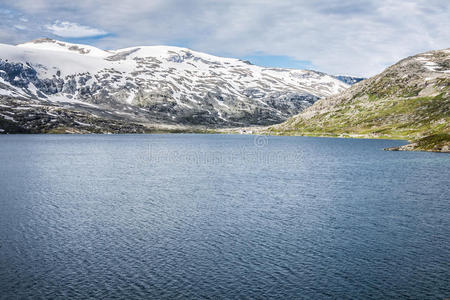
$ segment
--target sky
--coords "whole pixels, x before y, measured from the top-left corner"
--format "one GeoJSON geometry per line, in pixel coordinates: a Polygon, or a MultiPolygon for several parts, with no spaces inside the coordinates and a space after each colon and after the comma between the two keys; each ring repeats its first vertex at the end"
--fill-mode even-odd
{"type": "Polygon", "coordinates": [[[134,46],[151,45],[168,45],[185,47],[210,54],[248,60],[257,65],[318,70],[327,73],[367,77],[377,74],[390,65],[405,57],[429,50],[450,48],[450,0],[248,0],[120,0],[77,0],[73,1],[51,0],[0,0],[0,43],[17,44],[43,37],[47,37],[69,42],[89,44],[104,49],[117,49],[134,46]]]}

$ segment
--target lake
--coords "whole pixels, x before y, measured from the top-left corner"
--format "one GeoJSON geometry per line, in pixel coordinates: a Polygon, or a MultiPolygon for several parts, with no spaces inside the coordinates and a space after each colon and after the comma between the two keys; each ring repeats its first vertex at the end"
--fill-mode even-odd
{"type": "Polygon", "coordinates": [[[382,151],[384,147],[401,146],[405,141],[295,137],[268,137],[237,135],[211,135],[176,134],[168,135],[0,135],[0,298],[168,298],[215,299],[219,298],[296,299],[348,298],[373,299],[390,298],[441,299],[450,297],[450,155],[438,153],[382,151]]]}

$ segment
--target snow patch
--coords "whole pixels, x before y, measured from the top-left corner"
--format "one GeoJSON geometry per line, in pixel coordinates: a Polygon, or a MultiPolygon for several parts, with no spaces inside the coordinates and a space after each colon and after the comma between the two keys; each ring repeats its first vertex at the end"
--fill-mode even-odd
{"type": "Polygon", "coordinates": [[[91,126],[93,125],[81,122],[75,120],[74,122],[79,125],[84,126],[91,126]]]}
{"type": "Polygon", "coordinates": [[[13,118],[9,116],[2,114],[0,114],[0,117],[4,118],[3,119],[11,121],[17,123],[17,121],[13,118]]]}

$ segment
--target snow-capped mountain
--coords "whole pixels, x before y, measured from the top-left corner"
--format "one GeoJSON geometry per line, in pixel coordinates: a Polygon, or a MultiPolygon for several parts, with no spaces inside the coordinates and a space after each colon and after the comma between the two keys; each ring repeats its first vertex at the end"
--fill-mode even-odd
{"type": "Polygon", "coordinates": [[[112,118],[131,120],[138,123],[205,125],[214,127],[268,124],[278,123],[310,106],[321,97],[333,95],[347,89],[349,85],[334,77],[316,71],[259,67],[237,59],[218,57],[178,47],[160,46],[147,46],[105,51],[91,46],[74,44],[48,39],[40,39],[15,46],[0,44],[0,95],[12,99],[32,100],[35,105],[43,104],[64,107],[89,108],[112,118]]]}

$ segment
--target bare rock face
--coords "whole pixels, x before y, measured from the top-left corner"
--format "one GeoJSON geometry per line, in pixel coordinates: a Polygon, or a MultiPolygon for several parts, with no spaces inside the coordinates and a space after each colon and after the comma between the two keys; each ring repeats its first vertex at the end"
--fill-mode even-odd
{"type": "Polygon", "coordinates": [[[90,46],[73,44],[47,39],[40,39],[32,42],[15,46],[0,45],[0,95],[14,98],[45,101],[62,107],[81,103],[80,110],[87,105],[105,111],[114,116],[145,124],[173,124],[221,127],[259,125],[267,125],[279,123],[309,107],[319,99],[342,91],[349,87],[344,81],[319,72],[288,69],[264,68],[236,59],[218,57],[182,48],[161,46],[139,47],[107,51],[90,46]]]}

